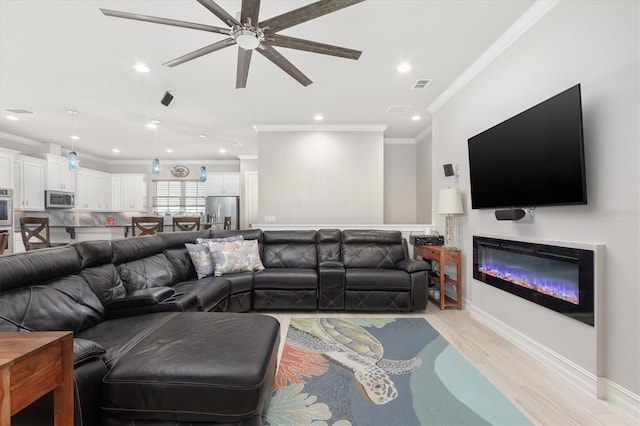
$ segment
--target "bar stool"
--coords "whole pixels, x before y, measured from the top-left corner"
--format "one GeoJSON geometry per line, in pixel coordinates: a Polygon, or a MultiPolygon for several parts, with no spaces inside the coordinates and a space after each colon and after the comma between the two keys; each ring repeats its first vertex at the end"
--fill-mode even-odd
{"type": "Polygon", "coordinates": [[[52,243],[50,237],[50,233],[49,218],[45,217],[22,217],[20,220],[20,224],[22,240],[26,251],[43,248],[66,245],[66,243],[52,243]]]}
{"type": "Polygon", "coordinates": [[[4,254],[4,252],[8,245],[8,242],[9,234],[5,232],[1,233],[0,234],[0,255],[4,254]]]}
{"type": "Polygon", "coordinates": [[[200,217],[173,217],[173,231],[175,232],[177,227],[179,231],[185,231],[200,230],[200,217]]]}
{"type": "Polygon", "coordinates": [[[164,217],[148,216],[150,217],[132,217],[132,236],[136,236],[136,228],[140,231],[140,236],[145,235],[154,235],[158,232],[163,232],[164,217]]]}

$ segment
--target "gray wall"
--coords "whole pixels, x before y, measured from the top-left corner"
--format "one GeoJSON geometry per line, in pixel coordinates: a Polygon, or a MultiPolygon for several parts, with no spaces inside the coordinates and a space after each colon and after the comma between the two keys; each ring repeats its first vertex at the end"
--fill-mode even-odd
{"type": "Polygon", "coordinates": [[[264,216],[274,216],[274,223],[293,224],[333,224],[383,224],[384,182],[384,155],[382,131],[339,131],[334,130],[316,131],[263,131],[259,130],[259,214],[261,221],[267,222],[264,216]]]}
{"type": "MultiPolygon", "coordinates": [[[[460,177],[456,183],[464,192],[466,214],[462,219],[460,240],[464,255],[465,291],[474,307],[513,327],[514,332],[533,338],[590,373],[595,374],[592,355],[585,352],[581,335],[570,333],[572,327],[537,306],[471,279],[472,234],[480,233],[507,237],[606,244],[603,337],[604,373],[607,379],[637,395],[640,390],[640,302],[639,197],[639,24],[639,3],[635,1],[561,1],[440,108],[433,112],[433,147],[434,165],[452,161],[460,164],[460,177]],[[588,205],[536,208],[534,223],[496,222],[493,210],[470,210],[467,142],[468,138],[577,83],[581,83],[583,108],[588,200],[588,205]]],[[[434,202],[439,188],[447,187],[448,183],[436,167],[433,172],[434,202]]]]}
{"type": "Polygon", "coordinates": [[[412,140],[386,140],[384,146],[384,224],[416,224],[416,143],[412,140]]]}

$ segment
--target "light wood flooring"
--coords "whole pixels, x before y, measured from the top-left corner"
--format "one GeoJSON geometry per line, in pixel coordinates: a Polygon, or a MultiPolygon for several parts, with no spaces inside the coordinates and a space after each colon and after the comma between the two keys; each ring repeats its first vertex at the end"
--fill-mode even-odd
{"type": "Polygon", "coordinates": [[[459,311],[450,308],[441,312],[432,302],[425,313],[398,314],[348,313],[333,314],[326,312],[279,313],[273,314],[281,323],[282,337],[280,351],[284,345],[285,335],[291,318],[316,316],[355,317],[370,317],[377,316],[396,317],[400,316],[415,317],[423,317],[475,367],[480,371],[535,424],[556,426],[571,425],[638,425],[638,420],[622,409],[607,401],[600,400],[552,370],[503,338],[481,323],[473,319],[467,311],[459,311]]]}

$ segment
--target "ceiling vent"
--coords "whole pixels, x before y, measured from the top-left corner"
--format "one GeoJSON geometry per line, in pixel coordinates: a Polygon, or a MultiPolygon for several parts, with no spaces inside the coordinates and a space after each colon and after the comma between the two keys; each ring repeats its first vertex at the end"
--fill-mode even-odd
{"type": "Polygon", "coordinates": [[[392,105],[388,106],[387,111],[389,113],[406,113],[411,107],[411,105],[392,105]]]}
{"type": "Polygon", "coordinates": [[[413,85],[411,90],[422,90],[426,89],[429,84],[430,84],[432,80],[430,79],[419,79],[421,80],[417,80],[415,84],[413,85]]]}
{"type": "Polygon", "coordinates": [[[8,108],[5,110],[16,114],[31,114],[34,112],[23,109],[12,108],[8,108]]]}

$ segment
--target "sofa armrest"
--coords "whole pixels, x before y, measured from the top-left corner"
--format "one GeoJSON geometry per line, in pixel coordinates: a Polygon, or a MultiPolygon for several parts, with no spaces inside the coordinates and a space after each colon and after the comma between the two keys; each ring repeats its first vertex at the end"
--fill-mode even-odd
{"type": "Polygon", "coordinates": [[[319,268],[344,268],[344,266],[342,262],[338,261],[323,261],[319,263],[319,268]]]}
{"type": "Polygon", "coordinates": [[[78,365],[83,363],[91,359],[97,358],[101,358],[102,355],[106,353],[106,349],[101,345],[91,340],[79,338],[73,338],[73,347],[74,365],[78,365]]]}
{"type": "Polygon", "coordinates": [[[343,310],[345,301],[345,268],[341,262],[333,261],[325,261],[320,263],[319,268],[318,308],[324,310],[343,310]]]}
{"type": "Polygon", "coordinates": [[[159,287],[147,288],[134,291],[123,295],[106,302],[105,307],[109,310],[114,310],[131,308],[155,305],[169,298],[174,295],[175,291],[174,289],[170,287],[161,286],[159,287]]]}
{"type": "Polygon", "coordinates": [[[396,268],[404,271],[410,273],[421,271],[426,271],[430,270],[430,266],[428,262],[422,260],[414,259],[404,259],[396,263],[396,268]]]}

